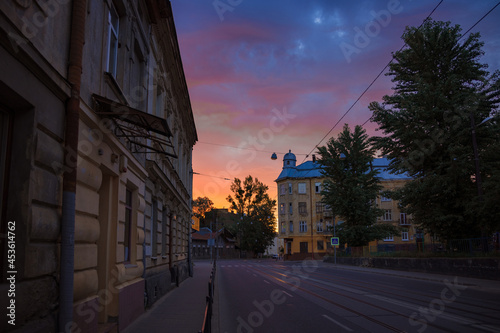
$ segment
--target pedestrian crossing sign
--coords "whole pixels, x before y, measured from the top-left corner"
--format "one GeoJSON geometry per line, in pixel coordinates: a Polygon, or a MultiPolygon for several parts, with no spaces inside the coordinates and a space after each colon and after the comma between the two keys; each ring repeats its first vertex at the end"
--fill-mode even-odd
{"type": "Polygon", "coordinates": [[[339,237],[331,237],[331,245],[334,246],[339,246],[339,237]]]}

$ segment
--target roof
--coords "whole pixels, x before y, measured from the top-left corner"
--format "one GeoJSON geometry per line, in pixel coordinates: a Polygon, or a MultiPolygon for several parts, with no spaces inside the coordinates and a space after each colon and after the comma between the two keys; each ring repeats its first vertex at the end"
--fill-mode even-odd
{"type": "Polygon", "coordinates": [[[228,242],[235,242],[235,241],[230,232],[224,228],[220,229],[219,231],[213,232],[208,228],[205,227],[200,229],[200,231],[195,231],[197,232],[192,233],[192,240],[197,240],[206,241],[209,239],[214,239],[222,235],[228,242]]]}
{"type": "MultiPolygon", "coordinates": [[[[275,181],[277,182],[285,179],[294,178],[298,179],[303,178],[323,178],[324,176],[321,172],[321,166],[318,162],[308,161],[301,164],[294,168],[283,168],[283,169],[279,176],[275,181]]],[[[382,180],[408,179],[412,178],[405,174],[397,174],[389,172],[388,168],[390,161],[385,157],[381,158],[375,158],[371,165],[379,171],[378,177],[382,180]]]]}

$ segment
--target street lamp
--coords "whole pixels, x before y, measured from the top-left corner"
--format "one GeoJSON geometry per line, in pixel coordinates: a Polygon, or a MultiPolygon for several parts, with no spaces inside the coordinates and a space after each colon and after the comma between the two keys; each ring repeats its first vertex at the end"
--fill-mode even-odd
{"type": "MultiPolygon", "coordinates": [[[[493,118],[494,117],[488,117],[484,119],[481,123],[476,126],[474,118],[472,111],[470,114],[471,128],[472,143],[473,147],[476,175],[475,174],[478,195],[479,201],[482,202],[484,201],[483,195],[482,182],[482,178],[480,169],[478,148],[477,145],[476,133],[475,129],[493,118]]],[[[486,232],[483,225],[481,225],[481,235],[483,246],[483,250],[488,253],[488,246],[486,240],[485,241],[486,236],[486,232]]]]}

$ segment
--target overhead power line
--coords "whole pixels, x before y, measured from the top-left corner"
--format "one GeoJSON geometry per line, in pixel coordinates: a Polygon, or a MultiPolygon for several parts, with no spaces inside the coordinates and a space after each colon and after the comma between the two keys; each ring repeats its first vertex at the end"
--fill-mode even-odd
{"type": "MultiPolygon", "coordinates": [[[[253,148],[238,147],[229,145],[214,143],[204,142],[198,141],[197,143],[205,144],[210,145],[225,147],[242,150],[248,150],[258,152],[270,153],[283,154],[287,154],[281,152],[271,151],[261,150],[253,148]]],[[[293,153],[296,155],[307,155],[305,154],[297,154],[293,153]]]]}
{"type": "MultiPolygon", "coordinates": [[[[384,67],[371,83],[368,86],[355,101],[342,116],[328,132],[314,147],[306,156],[306,158],[302,161],[304,162],[307,157],[307,156],[311,155],[314,151],[323,141],[336,127],[342,120],[352,109],[357,103],[372,86],[385,71],[390,64],[392,63],[393,59],[392,57],[391,59],[384,67]]],[[[419,29],[423,24],[435,11],[441,4],[444,0],[441,0],[434,8],[430,13],[423,21],[421,25],[420,24],[419,29]]],[[[398,50],[400,51],[407,45],[405,44],[398,50]]]]}
{"type": "MultiPolygon", "coordinates": [[[[500,2],[499,2],[494,6],[484,15],[469,28],[459,39],[460,40],[464,37],[478,24],[486,17],[497,7],[500,5],[500,2]]],[[[371,117],[370,117],[360,126],[363,126],[370,121],[371,117]]],[[[393,59],[391,59],[391,60],[389,63],[384,69],[393,61],[393,59]]]]}
{"type": "Polygon", "coordinates": [[[193,171],[192,173],[196,175],[206,176],[209,177],[213,178],[217,178],[230,181],[231,179],[223,177],[215,176],[211,175],[203,174],[196,172],[193,171]]]}

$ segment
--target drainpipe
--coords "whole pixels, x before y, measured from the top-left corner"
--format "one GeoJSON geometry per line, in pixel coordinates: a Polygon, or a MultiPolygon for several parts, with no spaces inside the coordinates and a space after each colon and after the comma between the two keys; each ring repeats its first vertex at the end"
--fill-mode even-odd
{"type": "Polygon", "coordinates": [[[64,332],[70,331],[73,324],[73,295],[74,273],[74,248],[75,214],[76,181],[77,175],[77,159],[79,124],[79,110],[83,49],[85,38],[86,0],[74,0],[72,4],[70,39],[68,75],[68,80],[71,87],[71,95],[66,105],[65,144],[65,171],[63,177],[63,194],[62,205],[60,275],[58,332],[64,332]]]}

